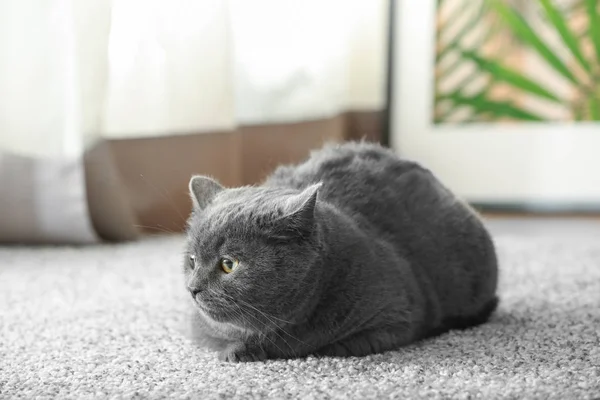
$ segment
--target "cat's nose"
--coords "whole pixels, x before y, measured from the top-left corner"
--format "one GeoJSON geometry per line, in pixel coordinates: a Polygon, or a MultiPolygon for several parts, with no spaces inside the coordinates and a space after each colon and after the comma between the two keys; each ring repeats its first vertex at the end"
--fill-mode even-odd
{"type": "Polygon", "coordinates": [[[197,294],[200,293],[201,290],[196,286],[188,286],[188,290],[189,290],[193,298],[195,299],[197,294]]]}

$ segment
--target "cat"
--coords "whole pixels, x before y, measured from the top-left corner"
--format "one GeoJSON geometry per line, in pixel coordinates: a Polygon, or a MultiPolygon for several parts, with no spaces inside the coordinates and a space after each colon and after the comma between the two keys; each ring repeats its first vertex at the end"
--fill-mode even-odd
{"type": "Polygon", "coordinates": [[[195,329],[198,341],[219,353],[220,360],[239,362],[308,356],[362,356],[396,349],[404,345],[454,329],[463,329],[486,322],[497,306],[498,265],[493,241],[476,212],[450,192],[431,172],[417,163],[399,158],[393,151],[374,144],[351,142],[324,146],[301,165],[280,167],[259,187],[225,188],[213,178],[195,175],[188,184],[194,208],[188,222],[184,268],[188,290],[197,309],[195,329]]]}

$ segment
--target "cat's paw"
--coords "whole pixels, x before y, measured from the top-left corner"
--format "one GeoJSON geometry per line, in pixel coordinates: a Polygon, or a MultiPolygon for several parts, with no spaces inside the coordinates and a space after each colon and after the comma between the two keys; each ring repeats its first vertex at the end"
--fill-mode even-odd
{"type": "Polygon", "coordinates": [[[227,362],[254,362],[263,361],[267,359],[267,355],[263,349],[257,348],[249,348],[248,346],[244,345],[235,344],[228,347],[224,350],[219,353],[219,360],[227,362]]]}
{"type": "Polygon", "coordinates": [[[320,357],[350,357],[354,355],[349,347],[342,343],[337,342],[328,345],[316,351],[313,355],[320,357]]]}

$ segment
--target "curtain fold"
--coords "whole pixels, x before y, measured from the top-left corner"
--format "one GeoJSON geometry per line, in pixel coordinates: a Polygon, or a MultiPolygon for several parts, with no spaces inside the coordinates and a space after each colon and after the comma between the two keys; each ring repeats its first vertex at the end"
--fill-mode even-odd
{"type": "Polygon", "coordinates": [[[110,28],[110,8],[108,3],[100,0],[81,2],[64,0],[44,3],[11,0],[0,2],[0,146],[0,241],[18,241],[88,243],[100,240],[90,218],[85,182],[84,151],[100,139],[105,92],[108,36],[110,28]]]}
{"type": "MultiPolygon", "coordinates": [[[[259,140],[291,144],[286,149],[297,158],[307,150],[300,146],[317,146],[323,137],[342,141],[344,128],[353,118],[344,116],[347,111],[376,112],[383,107],[386,2],[355,0],[307,1],[283,0],[111,0],[59,0],[43,3],[18,0],[0,1],[0,242],[58,242],[87,243],[103,240],[128,240],[137,238],[144,210],[156,208],[147,194],[149,188],[180,204],[186,200],[185,180],[193,173],[222,174],[231,184],[238,184],[252,176],[262,176],[266,171],[243,171],[249,159],[260,157],[257,165],[271,166],[274,161],[296,160],[284,155],[274,156],[264,150],[270,147],[259,140]],[[137,148],[150,138],[176,138],[181,138],[141,152],[137,148]],[[306,135],[311,126],[337,127],[332,132],[306,135]],[[224,167],[219,154],[234,155],[236,162],[224,167]],[[181,148],[181,143],[215,147],[199,149],[181,148]],[[288,128],[311,121],[333,122],[288,128]],[[272,139],[283,133],[294,135],[292,139],[272,139]],[[133,140],[130,145],[114,147],[113,143],[133,140]],[[193,139],[203,133],[216,139],[193,139]],[[144,168],[156,174],[144,179],[144,168]],[[175,160],[170,167],[159,162],[169,159],[175,160]],[[161,176],[160,188],[152,179],[161,176]]],[[[182,220],[186,211],[176,210],[182,220]]]]}

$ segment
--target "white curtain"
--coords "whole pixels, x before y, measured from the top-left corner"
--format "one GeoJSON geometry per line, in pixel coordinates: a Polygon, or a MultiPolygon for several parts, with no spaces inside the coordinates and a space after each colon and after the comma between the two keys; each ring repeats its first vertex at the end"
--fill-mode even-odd
{"type": "Polygon", "coordinates": [[[231,129],[237,125],[317,119],[351,109],[381,109],[383,101],[386,1],[379,0],[56,0],[49,2],[30,0],[0,0],[0,239],[57,238],[85,242],[97,240],[88,214],[82,156],[85,150],[102,138],[120,138],[192,133],[231,129]]]}
{"type": "Polygon", "coordinates": [[[89,242],[98,240],[88,216],[82,156],[85,146],[94,141],[101,131],[105,91],[107,64],[106,53],[110,23],[110,10],[107,2],[100,0],[73,1],[59,0],[51,2],[0,0],[0,240],[89,242]]]}
{"type": "Polygon", "coordinates": [[[386,0],[182,0],[113,0],[111,31],[109,47],[109,80],[105,118],[105,134],[110,137],[161,135],[167,132],[196,132],[206,130],[229,129],[236,125],[316,119],[349,109],[379,110],[383,104],[386,16],[386,0]]]}

